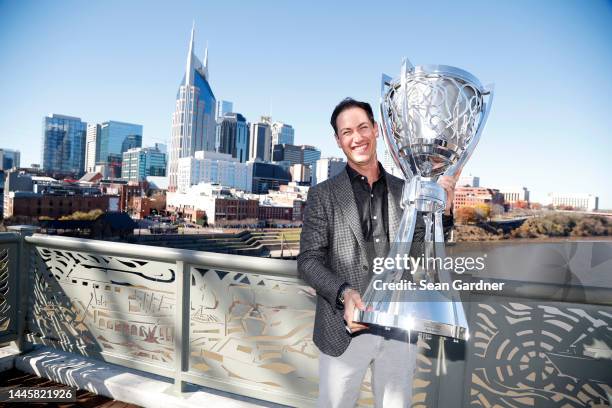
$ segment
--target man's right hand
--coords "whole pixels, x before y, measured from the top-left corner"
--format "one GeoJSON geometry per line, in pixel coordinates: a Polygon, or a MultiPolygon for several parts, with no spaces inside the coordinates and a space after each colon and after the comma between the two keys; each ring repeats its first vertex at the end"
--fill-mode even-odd
{"type": "Polygon", "coordinates": [[[353,323],[353,319],[355,308],[364,311],[365,307],[359,293],[355,290],[350,288],[345,291],[344,296],[344,319],[348,328],[353,333],[369,328],[367,327],[369,326],[354,322],[353,323]]]}

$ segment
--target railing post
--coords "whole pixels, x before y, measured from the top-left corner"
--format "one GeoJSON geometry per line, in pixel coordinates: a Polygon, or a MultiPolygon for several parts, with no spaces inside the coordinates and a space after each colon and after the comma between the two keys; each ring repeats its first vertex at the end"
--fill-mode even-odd
{"type": "Polygon", "coordinates": [[[184,390],[183,373],[188,371],[189,367],[189,357],[190,353],[189,344],[190,299],[190,294],[191,278],[189,265],[182,261],[176,261],[176,278],[175,325],[174,339],[175,355],[175,368],[174,391],[181,394],[184,390]]]}
{"type": "Polygon", "coordinates": [[[18,225],[14,226],[8,226],[7,230],[18,233],[21,237],[18,247],[17,272],[17,287],[16,292],[18,296],[17,299],[16,327],[17,337],[15,344],[20,353],[28,352],[33,346],[25,340],[25,333],[27,326],[27,322],[28,302],[31,297],[30,290],[30,272],[31,248],[29,244],[25,241],[25,237],[32,235],[39,230],[37,226],[23,225],[18,225]]]}

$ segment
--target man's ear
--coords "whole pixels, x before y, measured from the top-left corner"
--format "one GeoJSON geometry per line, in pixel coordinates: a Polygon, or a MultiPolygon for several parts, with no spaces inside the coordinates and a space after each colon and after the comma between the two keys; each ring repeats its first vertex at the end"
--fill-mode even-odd
{"type": "Polygon", "coordinates": [[[334,135],[337,145],[341,150],[342,148],[337,133],[334,134],[334,135]]]}
{"type": "Polygon", "coordinates": [[[374,127],[375,137],[378,138],[379,136],[379,127],[377,122],[375,120],[374,122],[374,127]]]}

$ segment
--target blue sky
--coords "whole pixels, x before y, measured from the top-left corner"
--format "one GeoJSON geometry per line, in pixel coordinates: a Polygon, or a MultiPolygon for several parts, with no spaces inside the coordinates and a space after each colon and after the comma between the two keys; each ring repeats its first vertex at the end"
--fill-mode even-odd
{"type": "Polygon", "coordinates": [[[196,52],[201,58],[208,40],[211,83],[217,98],[233,101],[235,109],[252,121],[269,112],[276,119],[292,124],[296,130],[296,142],[317,145],[325,156],[341,156],[328,123],[333,106],[347,95],[378,105],[380,74],[398,75],[402,56],[408,56],[414,64],[448,64],[469,70],[484,83],[495,82],[496,92],[492,112],[479,145],[464,172],[480,176],[482,185],[494,187],[516,185],[529,187],[535,200],[542,200],[548,191],[599,194],[601,208],[612,208],[612,149],[610,145],[612,133],[612,3],[603,1],[442,1],[427,3],[413,1],[363,2],[217,1],[0,1],[0,147],[21,149],[23,165],[40,162],[42,118],[49,113],[71,114],[91,123],[115,119],[144,125],[144,145],[169,139],[176,89],[184,71],[190,28],[196,20],[196,52]]]}

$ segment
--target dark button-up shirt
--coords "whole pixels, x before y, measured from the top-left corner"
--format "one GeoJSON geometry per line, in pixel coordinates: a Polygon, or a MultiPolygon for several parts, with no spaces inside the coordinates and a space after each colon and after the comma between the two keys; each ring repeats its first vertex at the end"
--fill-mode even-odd
{"type": "MultiPolygon", "coordinates": [[[[379,161],[380,176],[370,188],[367,178],[347,165],[346,170],[349,177],[359,214],[362,233],[367,246],[367,258],[369,265],[369,274],[368,279],[372,278],[373,258],[378,257],[387,257],[390,247],[390,240],[396,237],[389,237],[388,212],[388,190],[386,182],[386,172],[379,161]]],[[[417,217],[413,242],[422,242],[424,238],[424,228],[422,217],[417,217]]],[[[444,214],[442,218],[445,235],[449,232],[453,225],[453,216],[444,214]]],[[[337,304],[339,308],[343,307],[337,299],[337,304]]],[[[418,245],[412,249],[418,251],[418,245]]],[[[338,297],[343,288],[338,291],[338,297]]]]}
{"type": "Polygon", "coordinates": [[[387,257],[389,248],[388,202],[388,191],[385,174],[387,174],[379,161],[379,178],[370,186],[367,178],[356,171],[347,165],[346,170],[349,176],[351,183],[360,218],[361,227],[364,239],[367,244],[367,256],[371,271],[374,257],[387,257]]]}

